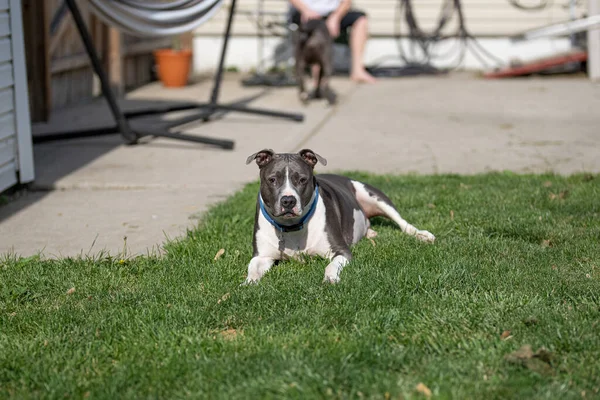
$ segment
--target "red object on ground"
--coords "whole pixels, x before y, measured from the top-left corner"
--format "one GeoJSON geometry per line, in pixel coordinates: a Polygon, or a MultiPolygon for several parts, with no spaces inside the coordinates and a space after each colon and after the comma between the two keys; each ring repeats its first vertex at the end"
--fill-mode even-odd
{"type": "Polygon", "coordinates": [[[550,68],[573,62],[582,62],[587,60],[589,54],[585,51],[580,51],[559,55],[530,62],[519,66],[509,67],[484,74],[484,78],[498,78],[520,76],[543,71],[550,68]]]}

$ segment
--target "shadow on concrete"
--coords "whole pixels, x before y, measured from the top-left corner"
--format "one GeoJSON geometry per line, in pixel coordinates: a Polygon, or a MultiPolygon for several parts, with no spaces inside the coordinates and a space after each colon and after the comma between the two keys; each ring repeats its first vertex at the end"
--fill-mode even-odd
{"type": "MultiPolygon", "coordinates": [[[[53,114],[48,122],[32,124],[32,132],[34,141],[44,142],[44,138],[58,133],[68,135],[72,132],[72,137],[66,140],[74,140],[82,137],[79,132],[90,130],[97,131],[98,135],[93,133],[88,137],[95,137],[107,135],[119,135],[115,130],[116,123],[107,104],[102,98],[98,100],[78,107],[73,107],[57,111],[53,114]]],[[[185,111],[157,112],[157,114],[130,118],[130,125],[141,123],[155,126],[171,123],[178,118],[196,113],[199,117],[198,121],[185,124],[186,126],[195,125],[203,122],[201,117],[209,107],[207,106],[185,111]]],[[[188,101],[128,99],[119,100],[119,105],[124,113],[135,112],[146,110],[167,110],[173,107],[193,103],[188,101]]],[[[229,104],[242,106],[267,95],[270,90],[266,89],[256,94],[245,97],[229,104]]],[[[210,121],[219,120],[230,112],[220,111],[211,115],[210,121]]],[[[180,125],[177,129],[181,129],[185,125],[180,125]]],[[[60,139],[55,142],[64,140],[60,139]]]]}
{"type": "MultiPolygon", "coordinates": [[[[16,214],[34,204],[46,196],[47,192],[34,192],[23,190],[17,188],[15,193],[11,193],[15,190],[8,192],[8,203],[4,205],[0,205],[0,223],[6,219],[16,214]]],[[[30,228],[34,230],[35,226],[30,228]]]]}
{"type": "MultiPolygon", "coordinates": [[[[9,203],[0,207],[0,222],[21,211],[40,200],[51,191],[59,189],[56,184],[60,179],[82,168],[106,154],[121,146],[127,146],[119,133],[106,133],[91,137],[74,137],[69,139],[43,142],[34,145],[35,181],[24,191],[18,190],[16,195],[9,195],[9,203]]],[[[57,133],[74,132],[91,129],[101,131],[114,126],[115,122],[105,101],[102,99],[79,106],[56,111],[46,123],[33,124],[32,129],[34,137],[40,137],[57,133]]],[[[132,125],[137,124],[141,127],[145,125],[155,127],[169,123],[175,119],[202,112],[198,109],[188,111],[182,111],[136,118],[132,120],[132,125]]],[[[119,102],[124,111],[135,111],[151,108],[162,108],[190,102],[187,101],[124,99],[119,102]]],[[[146,137],[135,146],[149,146],[167,148],[179,148],[188,150],[212,148],[216,151],[224,151],[215,147],[199,143],[183,142],[177,140],[154,142],[152,137],[146,137]]],[[[217,122],[229,112],[222,111],[212,115],[209,121],[205,122],[201,119],[177,127],[172,130],[183,131],[200,124],[217,122]]],[[[269,88],[231,103],[237,105],[246,105],[268,94],[269,88]]]]}

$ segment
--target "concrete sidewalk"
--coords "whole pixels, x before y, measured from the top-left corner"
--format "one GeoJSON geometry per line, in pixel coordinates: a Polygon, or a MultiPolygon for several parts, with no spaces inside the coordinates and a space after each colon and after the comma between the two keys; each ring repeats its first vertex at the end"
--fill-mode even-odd
{"type": "MultiPolygon", "coordinates": [[[[295,151],[308,146],[329,160],[328,167],[319,167],[319,171],[363,170],[382,173],[475,173],[505,169],[517,172],[600,172],[600,134],[600,87],[582,78],[540,78],[494,81],[484,81],[469,75],[458,74],[447,77],[421,77],[382,80],[373,86],[357,86],[342,78],[332,82],[340,93],[340,103],[332,109],[320,102],[301,107],[292,88],[270,90],[241,88],[238,76],[228,76],[222,88],[223,102],[259,95],[251,106],[306,113],[303,123],[231,113],[216,121],[189,125],[185,131],[196,134],[236,140],[234,151],[159,138],[137,146],[125,146],[118,135],[35,145],[36,173],[34,190],[0,208],[0,253],[11,252],[26,256],[42,251],[45,257],[96,254],[103,249],[115,255],[126,247],[130,255],[159,250],[166,237],[175,238],[195,224],[200,213],[258,177],[256,165],[244,165],[247,155],[266,147],[279,151],[295,151]]],[[[211,83],[204,82],[181,89],[164,89],[157,82],[128,94],[127,107],[143,106],[146,101],[183,100],[203,101],[210,96],[211,83]]],[[[69,126],[96,126],[110,120],[110,114],[101,102],[55,114],[49,126],[35,126],[38,133],[68,121],[69,126]]]]}

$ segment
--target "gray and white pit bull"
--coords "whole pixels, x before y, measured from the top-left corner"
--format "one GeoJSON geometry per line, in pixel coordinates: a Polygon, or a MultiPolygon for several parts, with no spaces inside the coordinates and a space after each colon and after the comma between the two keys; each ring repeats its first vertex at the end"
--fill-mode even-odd
{"type": "Polygon", "coordinates": [[[364,237],[373,238],[377,233],[370,228],[370,218],[383,215],[395,222],[403,232],[425,242],[433,243],[436,237],[428,231],[417,229],[402,218],[389,198],[381,191],[367,184],[338,175],[328,174],[313,175],[314,167],[319,162],[327,166],[327,160],[308,148],[296,153],[276,153],[270,149],[265,149],[247,157],[246,165],[255,160],[260,169],[260,190],[257,198],[253,242],[253,256],[248,266],[248,273],[245,284],[258,282],[276,261],[299,257],[303,254],[321,256],[330,260],[325,270],[324,282],[339,283],[341,271],[352,258],[351,247],[364,237]]]}

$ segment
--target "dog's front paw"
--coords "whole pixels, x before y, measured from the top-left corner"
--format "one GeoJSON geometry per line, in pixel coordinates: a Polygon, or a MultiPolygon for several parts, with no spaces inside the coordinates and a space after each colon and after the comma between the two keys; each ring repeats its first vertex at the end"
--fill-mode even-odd
{"type": "Polygon", "coordinates": [[[420,230],[415,234],[416,238],[424,242],[429,243],[433,243],[435,240],[435,236],[431,233],[425,230],[420,230]]]}
{"type": "Polygon", "coordinates": [[[323,283],[330,283],[334,284],[340,282],[341,266],[336,263],[331,263],[327,267],[326,266],[323,283]]]}
{"type": "Polygon", "coordinates": [[[331,90],[328,90],[327,95],[326,97],[329,104],[330,105],[335,105],[337,102],[337,97],[336,93],[331,90]]]}
{"type": "Polygon", "coordinates": [[[239,285],[242,286],[257,285],[259,280],[257,279],[253,279],[247,278],[239,285]]]}
{"type": "Polygon", "coordinates": [[[310,96],[308,92],[304,91],[303,91],[299,93],[299,97],[302,103],[305,105],[308,103],[310,96]]]}

